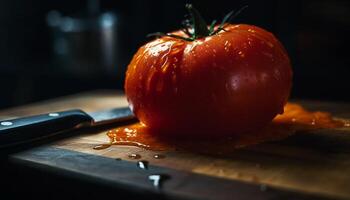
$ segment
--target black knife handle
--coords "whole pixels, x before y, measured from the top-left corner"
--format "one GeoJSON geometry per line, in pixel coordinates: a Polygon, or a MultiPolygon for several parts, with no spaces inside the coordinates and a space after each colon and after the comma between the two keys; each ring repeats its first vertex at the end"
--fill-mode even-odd
{"type": "Polygon", "coordinates": [[[37,139],[51,135],[61,131],[70,130],[80,126],[89,125],[94,121],[89,115],[84,112],[80,110],[71,110],[69,111],[57,112],[27,117],[14,119],[10,120],[4,120],[0,121],[0,148],[14,145],[37,139]]]}

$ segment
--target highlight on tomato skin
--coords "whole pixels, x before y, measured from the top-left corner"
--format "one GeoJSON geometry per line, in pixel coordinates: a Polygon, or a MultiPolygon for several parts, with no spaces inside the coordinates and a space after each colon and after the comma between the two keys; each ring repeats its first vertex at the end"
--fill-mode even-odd
{"type": "Polygon", "coordinates": [[[190,35],[186,40],[186,33],[178,31],[167,34],[144,45],[136,52],[127,69],[125,85],[125,91],[129,104],[138,119],[156,134],[176,136],[187,135],[226,135],[252,131],[264,127],[278,114],[283,113],[283,108],[288,99],[292,85],[292,70],[290,60],[286,51],[282,45],[273,34],[259,27],[243,24],[233,24],[225,23],[223,30],[219,30],[221,26],[217,25],[211,29],[217,33],[210,32],[200,33],[195,30],[191,32],[198,35],[190,35]]]}

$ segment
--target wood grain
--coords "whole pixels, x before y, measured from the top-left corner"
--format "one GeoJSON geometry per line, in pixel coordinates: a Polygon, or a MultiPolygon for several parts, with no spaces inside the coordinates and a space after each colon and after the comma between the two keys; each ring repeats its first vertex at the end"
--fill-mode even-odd
{"type": "MultiPolygon", "coordinates": [[[[308,194],[316,194],[331,198],[350,199],[350,128],[340,128],[301,133],[292,136],[284,140],[256,145],[241,149],[229,155],[212,156],[183,151],[164,151],[160,152],[141,149],[136,147],[122,146],[114,146],[101,150],[93,150],[94,145],[109,142],[105,131],[101,132],[85,134],[65,139],[49,145],[53,147],[112,158],[119,158],[133,162],[138,161],[127,157],[131,153],[138,153],[152,165],[220,178],[227,180],[236,180],[275,187],[308,194]],[[161,154],[167,156],[163,159],[155,159],[154,154],[161,154]]],[[[127,103],[122,93],[107,91],[99,91],[90,93],[86,93],[64,98],[6,110],[0,112],[0,119],[5,118],[36,114],[75,108],[79,108],[89,112],[114,107],[126,106],[127,103]]],[[[342,103],[307,101],[300,101],[307,108],[328,111],[340,118],[350,118],[350,104],[342,103]]]]}

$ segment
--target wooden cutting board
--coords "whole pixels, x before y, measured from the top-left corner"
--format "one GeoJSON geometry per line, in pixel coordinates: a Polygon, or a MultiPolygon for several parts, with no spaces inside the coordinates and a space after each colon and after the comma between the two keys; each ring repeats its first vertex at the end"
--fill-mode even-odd
{"type": "MultiPolygon", "coordinates": [[[[96,180],[135,192],[147,193],[179,199],[244,199],[270,199],[292,197],[299,199],[307,199],[311,197],[335,199],[350,199],[350,128],[339,128],[300,133],[283,140],[256,145],[240,149],[229,155],[213,156],[181,151],[152,151],[130,146],[114,146],[101,150],[93,150],[94,146],[109,141],[106,135],[107,130],[72,133],[71,137],[63,139],[22,152],[10,155],[12,162],[22,165],[34,166],[58,172],[63,171],[76,177],[82,177],[92,180],[96,180]],[[155,188],[147,177],[153,174],[163,174],[167,176],[163,183],[161,188],[155,188]],[[146,171],[138,168],[136,163],[141,160],[149,161],[149,167],[146,171]],[[129,154],[138,154],[142,157],[138,159],[130,158],[129,154]],[[164,156],[161,160],[154,158],[156,154],[164,156]]],[[[10,118],[64,110],[78,108],[88,112],[109,108],[127,106],[126,100],[121,92],[109,91],[95,91],[6,110],[0,111],[0,119],[10,118]]],[[[314,101],[297,101],[311,110],[320,110],[330,112],[339,118],[350,119],[350,104],[346,103],[319,102],[314,101]]]]}

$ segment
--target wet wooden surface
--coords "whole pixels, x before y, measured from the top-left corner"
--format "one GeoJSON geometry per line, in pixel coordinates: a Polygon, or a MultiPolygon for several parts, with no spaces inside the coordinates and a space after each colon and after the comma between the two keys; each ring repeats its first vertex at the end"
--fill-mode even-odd
{"type": "MultiPolygon", "coordinates": [[[[39,163],[42,167],[46,165],[59,169],[69,170],[71,166],[64,162],[57,162],[35,159],[30,156],[38,155],[48,149],[61,150],[114,159],[119,158],[130,163],[135,163],[141,159],[148,161],[150,166],[191,174],[214,178],[218,181],[237,183],[241,182],[256,186],[263,189],[269,187],[306,195],[315,195],[319,197],[346,199],[350,199],[350,128],[339,128],[337,129],[326,129],[296,134],[284,140],[265,143],[240,149],[229,155],[214,156],[183,151],[152,151],[130,146],[113,146],[98,151],[92,148],[97,145],[108,142],[106,131],[83,133],[45,145],[39,148],[12,155],[13,159],[20,163],[39,163]],[[138,154],[142,157],[138,159],[130,158],[129,154],[138,154]],[[154,158],[156,154],[165,156],[161,159],[154,158]]],[[[89,93],[85,93],[21,107],[0,111],[0,119],[65,110],[73,108],[79,108],[89,112],[109,108],[127,106],[124,94],[113,91],[96,91],[89,93]]],[[[297,101],[313,110],[319,110],[331,112],[336,117],[347,119],[350,118],[350,104],[344,103],[309,101],[297,101]]],[[[70,162],[78,166],[81,160],[70,157],[70,162]]],[[[181,182],[191,182],[191,178],[183,178],[181,182]]],[[[181,191],[181,187],[177,186],[177,190],[181,191]]],[[[186,191],[191,196],[191,190],[186,191]]],[[[97,173],[95,178],[99,178],[97,173]]],[[[208,188],[213,186],[207,185],[208,188]]]]}

